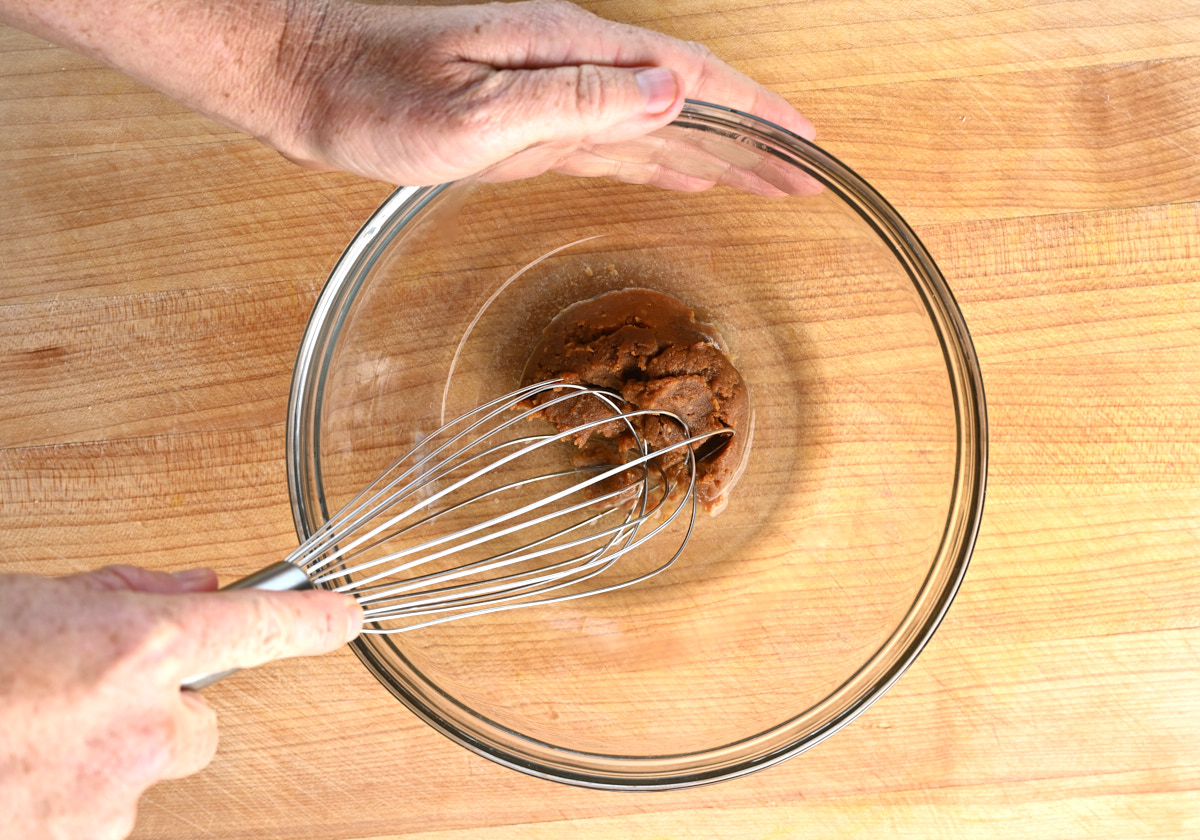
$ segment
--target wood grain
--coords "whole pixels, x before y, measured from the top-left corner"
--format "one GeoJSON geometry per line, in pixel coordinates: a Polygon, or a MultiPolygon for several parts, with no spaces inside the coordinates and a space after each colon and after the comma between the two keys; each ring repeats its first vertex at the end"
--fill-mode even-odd
{"type": "MultiPolygon", "coordinates": [[[[743,70],[777,88],[815,119],[822,143],[878,187],[914,225],[952,285],[972,332],[985,377],[992,434],[987,514],[969,575],[942,628],[913,668],[855,724],[802,756],[749,778],[697,790],[649,795],[589,792],[531,779],[474,756],[431,731],[395,702],[348,652],[266,666],[208,691],[223,721],[221,753],[205,773],[149,790],[134,837],[318,840],[548,840],[561,837],[803,838],[1178,838],[1200,835],[1200,184],[1200,7],[1189,0],[1118,4],[1087,0],[887,4],[858,0],[797,2],[596,0],[593,11],[707,43],[743,70]]],[[[169,571],[207,562],[229,578],[275,558],[294,543],[284,477],[283,416],[293,356],[309,309],[340,250],[388,191],[387,186],[297,170],[271,152],[102,67],[14,31],[0,29],[0,184],[9,210],[0,220],[0,528],[3,570],[62,574],[122,558],[169,571]]]]}
{"type": "Polygon", "coordinates": [[[797,101],[803,101],[802,92],[835,88],[881,86],[902,82],[968,78],[1033,70],[1038,72],[1195,56],[1200,39],[1200,13],[1190,0],[1158,0],[1143,6],[1107,3],[1102,0],[1052,0],[1035,3],[964,2],[950,5],[933,2],[897,4],[885,10],[854,0],[812,0],[800,4],[738,0],[714,5],[674,0],[646,3],[635,0],[599,0],[588,7],[602,15],[639,24],[703,43],[746,73],[797,101]]]}

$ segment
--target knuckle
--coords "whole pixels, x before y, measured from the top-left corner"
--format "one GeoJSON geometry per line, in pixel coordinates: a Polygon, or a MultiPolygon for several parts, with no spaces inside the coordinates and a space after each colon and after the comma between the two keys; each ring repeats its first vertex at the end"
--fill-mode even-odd
{"type": "Polygon", "coordinates": [[[143,608],[132,607],[123,611],[119,620],[112,622],[94,642],[106,648],[106,655],[99,661],[107,661],[114,676],[124,678],[139,678],[167,663],[178,648],[184,633],[181,624],[171,616],[143,608]]]}
{"type": "Polygon", "coordinates": [[[272,598],[257,598],[253,600],[254,623],[259,651],[265,659],[272,660],[282,657],[287,652],[288,640],[284,618],[281,609],[272,598]]]}
{"type": "Polygon", "coordinates": [[[219,733],[215,711],[209,709],[205,716],[205,724],[202,730],[203,737],[199,743],[197,754],[201,761],[200,767],[207,766],[215,756],[218,748],[219,740],[219,733]]]}
{"type": "Polygon", "coordinates": [[[698,57],[705,60],[710,60],[716,58],[716,56],[709,46],[701,42],[695,41],[686,42],[689,49],[698,57]]]}
{"type": "Polygon", "coordinates": [[[581,115],[593,115],[603,113],[607,104],[606,87],[603,76],[599,68],[594,65],[581,65],[576,68],[574,84],[575,101],[574,106],[581,115]]]}
{"type": "Polygon", "coordinates": [[[137,803],[135,802],[125,807],[118,808],[105,826],[104,833],[99,836],[105,840],[120,840],[129,836],[133,832],[137,818],[137,803]]]}
{"type": "Polygon", "coordinates": [[[126,577],[124,573],[129,567],[114,564],[110,564],[100,568],[92,570],[90,574],[94,583],[101,589],[116,590],[130,588],[126,577]]]}
{"type": "Polygon", "coordinates": [[[134,789],[144,789],[163,778],[175,760],[179,729],[174,717],[163,708],[143,708],[137,718],[130,721],[122,734],[123,742],[109,757],[115,768],[120,768],[127,788],[134,789]]]}
{"type": "Polygon", "coordinates": [[[216,754],[219,737],[216,712],[205,703],[191,710],[188,719],[191,737],[187,741],[188,753],[182,762],[190,772],[200,769],[208,764],[216,754]]]}
{"type": "Polygon", "coordinates": [[[569,28],[588,24],[597,20],[595,15],[568,0],[527,0],[526,4],[517,4],[511,10],[513,23],[524,30],[532,37],[544,36],[546,32],[557,31],[564,27],[569,28]]]}
{"type": "Polygon", "coordinates": [[[711,48],[705,44],[693,41],[689,41],[684,43],[686,48],[691,55],[697,66],[702,73],[707,73],[714,70],[718,66],[724,63],[711,48]]]}
{"type": "Polygon", "coordinates": [[[436,117],[443,136],[452,137],[470,137],[487,134],[494,121],[497,108],[496,101],[499,97],[498,85],[494,82],[481,84],[474,92],[474,96],[461,97],[447,107],[441,108],[436,117]]]}
{"type": "MultiPolygon", "coordinates": [[[[430,124],[436,126],[435,136],[447,138],[455,138],[467,143],[478,143],[483,138],[494,144],[500,142],[514,124],[525,118],[520,109],[530,106],[528,98],[520,95],[519,74],[501,71],[490,74],[449,100],[426,110],[431,116],[430,124]]],[[[446,154],[442,148],[438,153],[446,154]]]]}
{"type": "Polygon", "coordinates": [[[582,10],[576,5],[566,0],[529,0],[528,6],[541,14],[558,18],[563,18],[572,15],[578,14],[582,10]]]}
{"type": "Polygon", "coordinates": [[[160,777],[165,778],[179,778],[198,772],[211,762],[216,753],[218,744],[217,713],[199,696],[186,694],[182,706],[176,709],[174,721],[174,734],[169,749],[169,760],[166,766],[160,769],[160,777]]]}

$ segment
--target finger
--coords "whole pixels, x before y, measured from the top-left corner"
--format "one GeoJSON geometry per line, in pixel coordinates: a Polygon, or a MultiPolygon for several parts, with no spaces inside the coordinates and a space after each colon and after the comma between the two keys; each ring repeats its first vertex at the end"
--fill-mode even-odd
{"type": "Polygon", "coordinates": [[[599,146],[592,151],[607,157],[634,162],[647,161],[670,167],[694,177],[764,196],[794,195],[808,196],[820,193],[823,188],[819,182],[797,165],[763,152],[755,145],[732,142],[722,136],[670,126],[655,134],[622,144],[599,146]]]}
{"type": "Polygon", "coordinates": [[[477,60],[496,68],[523,69],[589,64],[623,67],[668,67],[682,81],[683,96],[715,103],[756,115],[812,141],[815,135],[813,125],[781,96],[766,89],[715,56],[710,50],[699,44],[683,41],[657,32],[600,18],[569,3],[514,4],[497,12],[500,18],[484,29],[464,48],[462,59],[477,60]]]}
{"type": "Polygon", "coordinates": [[[502,116],[496,123],[509,127],[508,145],[514,149],[544,143],[617,141],[642,135],[668,124],[683,107],[682,90],[673,72],[661,67],[622,68],[591,64],[537,70],[498,71],[490,85],[499,93],[492,102],[502,116]]]}
{"type": "Polygon", "coordinates": [[[645,155],[629,154],[628,148],[602,146],[566,157],[555,170],[564,174],[606,176],[630,183],[652,184],[661,187],[680,191],[695,192],[717,185],[727,186],[743,192],[766,197],[779,197],[788,194],[754,172],[715,157],[706,156],[703,161],[695,148],[681,148],[678,154],[655,154],[645,155]]]}
{"type": "Polygon", "coordinates": [[[167,762],[158,775],[163,779],[177,779],[199,772],[211,762],[216,753],[218,745],[218,730],[216,713],[199,694],[189,691],[180,691],[179,702],[173,719],[174,729],[167,762]]]}
{"type": "Polygon", "coordinates": [[[652,135],[617,144],[599,144],[565,156],[553,168],[565,174],[603,175],[634,183],[652,183],[674,189],[693,191],[701,184],[718,184],[753,194],[770,197],[786,195],[813,195],[821,191],[821,185],[795,164],[767,155],[749,145],[731,142],[725,138],[670,125],[652,135]],[[664,175],[674,183],[662,183],[664,175]]]}
{"type": "Polygon", "coordinates": [[[763,119],[810,141],[815,140],[816,132],[813,123],[801,114],[780,95],[759,85],[715,56],[705,48],[697,47],[703,54],[697,65],[691,66],[688,73],[683,73],[688,98],[704,101],[731,108],[763,119]]]}
{"type": "Polygon", "coordinates": [[[184,637],[183,648],[175,664],[179,681],[199,673],[214,673],[230,669],[251,667],[281,658],[322,654],[335,649],[359,635],[363,619],[362,610],[350,596],[321,590],[276,592],[256,590],[228,590],[191,595],[176,613],[184,637]]]}
{"type": "Polygon", "coordinates": [[[700,192],[716,185],[715,181],[695,177],[653,162],[634,162],[615,160],[591,152],[581,151],[564,159],[554,170],[559,173],[580,177],[605,177],[633,184],[644,184],[666,189],[685,192],[700,192]]]}
{"type": "Polygon", "coordinates": [[[610,178],[632,184],[646,184],[666,189],[687,192],[698,192],[714,186],[716,182],[694,177],[650,161],[636,163],[613,160],[586,150],[569,151],[546,145],[525,150],[485,170],[479,177],[483,181],[500,182],[533,177],[549,171],[577,177],[599,177],[610,178]]]}
{"type": "Polygon", "coordinates": [[[64,578],[84,587],[98,591],[130,591],[160,594],[179,594],[217,589],[218,581],[214,571],[206,568],[188,569],[171,574],[125,564],[115,564],[64,578]]]}
{"type": "Polygon", "coordinates": [[[550,171],[577,177],[604,177],[634,184],[645,184],[676,191],[700,192],[718,184],[765,197],[781,197],[785,195],[813,195],[823,190],[820,184],[798,169],[782,163],[753,161],[746,162],[761,171],[744,169],[687,141],[664,140],[658,137],[645,137],[622,144],[605,144],[573,150],[561,144],[546,144],[528,148],[493,166],[480,175],[481,180],[496,182],[532,177],[550,171]]]}

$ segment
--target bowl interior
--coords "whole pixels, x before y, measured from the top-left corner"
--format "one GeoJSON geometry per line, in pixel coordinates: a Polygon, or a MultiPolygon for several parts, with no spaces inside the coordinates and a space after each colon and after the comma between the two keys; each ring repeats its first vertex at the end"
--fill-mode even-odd
{"type": "Polygon", "coordinates": [[[309,533],[403,452],[447,419],[514,388],[543,327],[565,306],[615,288],[646,287],[673,294],[719,331],[750,390],[755,417],[748,466],[724,513],[700,519],[680,562],[657,578],[627,590],[540,608],[509,611],[397,635],[363,637],[357,650],[381,681],[427,720],[467,746],[520,769],[573,783],[617,787],[672,787],[738,775],[795,753],[841,727],[889,686],[933,632],[964,572],[982,503],[984,424],[977,366],[957,309],[919,242],[870,189],[817,148],[743,116],[692,106],[690,127],[672,128],[680,138],[701,131],[707,155],[729,143],[731,155],[756,155],[820,179],[826,188],[816,195],[765,198],[721,187],[693,195],[613,182],[550,177],[505,184],[464,183],[397,194],[367,226],[333,275],[302,348],[291,421],[293,491],[301,533],[309,533]]]}

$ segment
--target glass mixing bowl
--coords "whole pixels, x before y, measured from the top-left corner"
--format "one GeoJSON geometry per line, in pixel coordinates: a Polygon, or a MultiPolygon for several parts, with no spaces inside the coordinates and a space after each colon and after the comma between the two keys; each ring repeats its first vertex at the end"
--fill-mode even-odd
{"type": "Polygon", "coordinates": [[[637,587],[556,605],[498,613],[393,636],[363,636],[353,648],[378,680],[428,723],[470,750],[533,775],[591,787],[638,789],[684,787],[738,776],[793,756],[843,727],[881,695],[916,658],[945,614],[966,570],[982,513],[986,468],[986,418],[979,367],[965,324],[944,279],[909,227],[867,183],[815,145],[749,115],[691,102],[675,122],[629,155],[668,156],[674,168],[714,179],[728,163],[797,194],[769,198],[724,187],[693,193],[550,175],[510,184],[462,183],[397,190],[368,221],[337,264],[313,312],[298,356],[288,417],[289,482],[297,530],[302,541],[392,461],[442,421],[517,387],[527,355],[552,317],[569,304],[615,288],[646,287],[673,294],[718,330],[749,388],[754,410],[753,442],[744,474],[722,514],[700,518],[684,555],[667,572],[637,587]]]}

